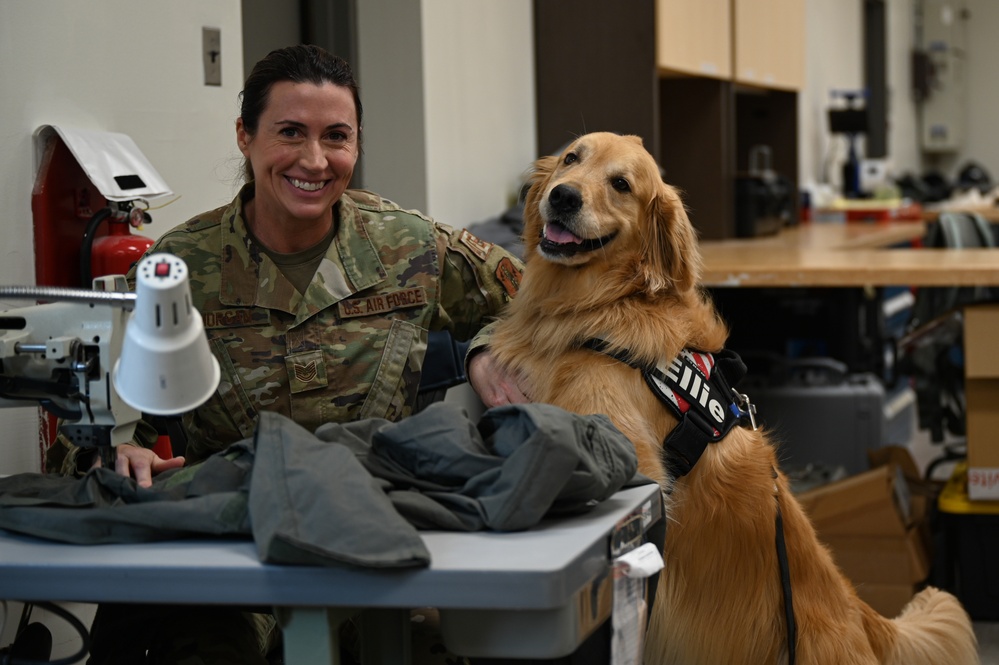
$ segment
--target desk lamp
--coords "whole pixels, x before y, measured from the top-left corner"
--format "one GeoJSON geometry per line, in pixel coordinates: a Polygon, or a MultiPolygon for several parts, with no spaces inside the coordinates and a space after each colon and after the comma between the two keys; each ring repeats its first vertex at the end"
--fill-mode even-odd
{"type": "Polygon", "coordinates": [[[191,303],[187,265],[180,259],[170,254],[159,253],[146,256],[136,268],[136,305],[127,327],[120,357],[114,366],[112,376],[115,388],[125,403],[147,414],[163,416],[179,415],[201,404],[211,396],[220,381],[220,367],[208,346],[201,317],[191,303]]]}

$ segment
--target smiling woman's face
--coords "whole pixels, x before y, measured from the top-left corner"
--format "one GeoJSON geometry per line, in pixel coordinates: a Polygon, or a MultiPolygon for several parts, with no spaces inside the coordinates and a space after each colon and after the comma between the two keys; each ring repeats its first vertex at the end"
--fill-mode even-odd
{"type": "Polygon", "coordinates": [[[260,117],[256,133],[252,135],[248,133],[241,119],[237,120],[237,145],[252,167],[255,183],[254,216],[256,226],[295,226],[332,220],[332,207],[346,189],[358,157],[358,127],[353,95],[348,88],[326,83],[320,85],[282,81],[274,84],[268,94],[267,105],[260,117]]]}

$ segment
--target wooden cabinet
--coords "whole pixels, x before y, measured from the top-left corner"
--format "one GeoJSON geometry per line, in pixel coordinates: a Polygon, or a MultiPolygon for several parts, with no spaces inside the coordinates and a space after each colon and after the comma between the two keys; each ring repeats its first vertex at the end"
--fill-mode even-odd
{"type": "Polygon", "coordinates": [[[661,74],[668,75],[678,73],[727,79],[732,76],[732,53],[730,0],[657,0],[655,9],[657,65],[661,74]]]}
{"type": "Polygon", "coordinates": [[[535,0],[535,71],[539,154],[553,154],[576,136],[595,130],[639,135],[665,171],[665,180],[680,188],[694,224],[702,239],[721,239],[735,236],[735,180],[748,166],[750,149],[759,144],[771,147],[773,170],[795,181],[797,177],[797,89],[803,85],[804,49],[804,0],[629,0],[612,4],[603,0],[535,0]],[[752,80],[737,74],[740,60],[752,63],[752,57],[759,57],[752,80]],[[771,18],[752,13],[754,6],[771,18]],[[777,37],[778,26],[789,35],[777,37]],[[745,53],[740,56],[740,34],[745,53]]]}
{"type": "Polygon", "coordinates": [[[804,60],[805,0],[732,0],[734,57],[734,75],[736,82],[785,90],[800,90],[804,84],[805,70],[804,60]]]}

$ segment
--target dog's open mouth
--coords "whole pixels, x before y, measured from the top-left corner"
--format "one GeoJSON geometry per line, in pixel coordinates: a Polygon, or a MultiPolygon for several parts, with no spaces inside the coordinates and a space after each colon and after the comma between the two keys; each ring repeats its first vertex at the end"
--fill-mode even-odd
{"type": "Polygon", "coordinates": [[[541,232],[540,248],[546,254],[560,256],[568,256],[591,251],[601,248],[611,241],[616,236],[616,232],[600,238],[586,239],[579,237],[557,222],[547,222],[541,232]]]}

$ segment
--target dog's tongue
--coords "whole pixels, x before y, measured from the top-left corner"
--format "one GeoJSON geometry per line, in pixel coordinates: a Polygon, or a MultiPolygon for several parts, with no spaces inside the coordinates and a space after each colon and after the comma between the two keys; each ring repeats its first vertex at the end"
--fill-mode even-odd
{"type": "Polygon", "coordinates": [[[548,241],[559,244],[565,244],[574,243],[578,244],[582,242],[580,238],[573,234],[562,226],[556,223],[549,223],[545,225],[544,236],[548,241]]]}

